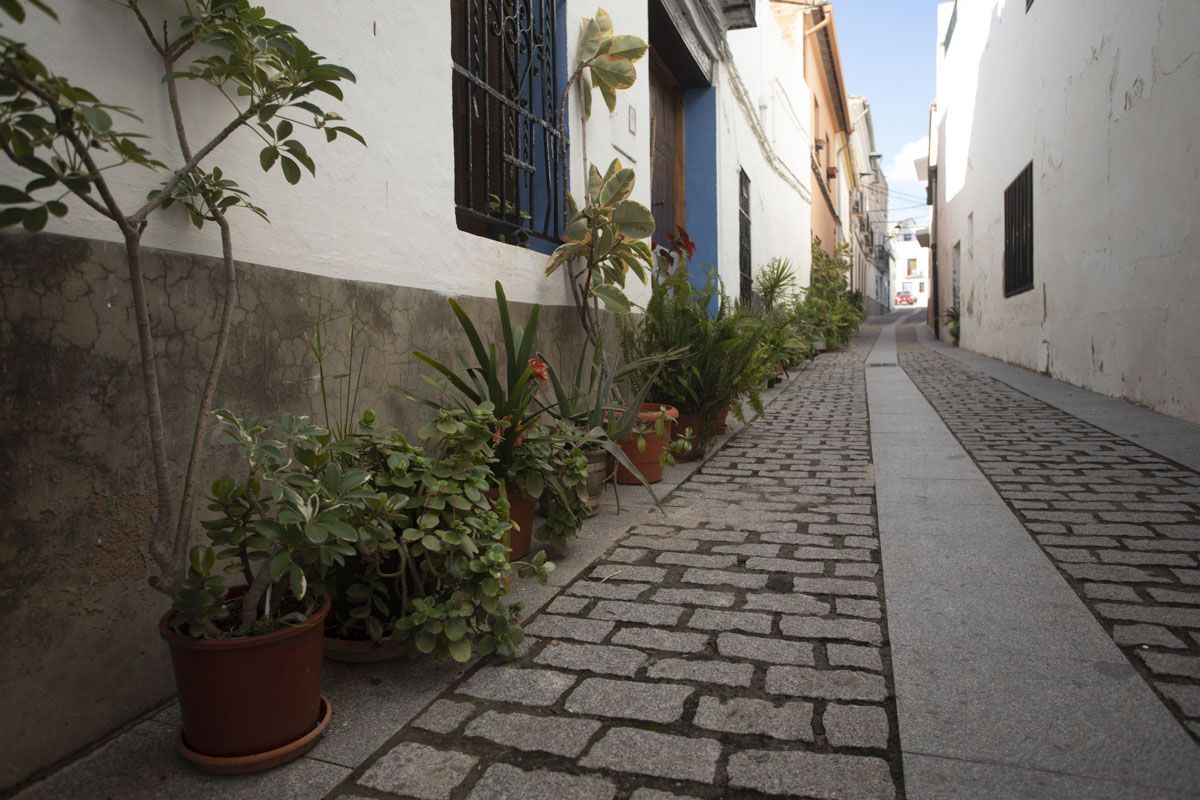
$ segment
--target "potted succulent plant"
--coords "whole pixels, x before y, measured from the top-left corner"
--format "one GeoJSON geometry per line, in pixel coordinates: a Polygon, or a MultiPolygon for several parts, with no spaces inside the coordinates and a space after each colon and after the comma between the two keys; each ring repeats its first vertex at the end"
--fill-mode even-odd
{"type": "Polygon", "coordinates": [[[662,480],[664,465],[674,465],[679,455],[688,453],[692,445],[689,440],[692,433],[690,428],[681,433],[676,433],[677,423],[680,415],[674,407],[651,403],[642,403],[636,415],[630,414],[635,420],[631,432],[621,439],[620,443],[626,458],[633,466],[632,471],[622,463],[617,466],[616,483],[631,485],[640,483],[653,484],[662,480]]]}
{"type": "Polygon", "coordinates": [[[238,447],[246,473],[241,481],[225,476],[212,484],[209,509],[217,515],[203,523],[211,544],[192,548],[187,576],[177,585],[172,608],[160,621],[160,633],[170,647],[183,723],[177,746],[186,759],[206,771],[235,773],[261,770],[292,760],[313,746],[330,720],[331,706],[320,694],[323,622],[330,609],[330,598],[320,590],[324,569],[352,554],[358,531],[349,521],[347,499],[359,496],[368,476],[365,471],[329,463],[314,477],[299,465],[328,442],[328,431],[301,417],[286,417],[272,428],[240,420],[226,411],[217,412],[227,437],[238,447]],[[213,572],[218,559],[229,564],[228,570],[242,578],[243,584],[231,586],[224,576],[213,572]]]}
{"type": "MultiPolygon", "coordinates": [[[[332,445],[333,457],[370,471],[367,484],[374,492],[355,519],[360,531],[356,556],[332,572],[328,585],[335,601],[325,639],[325,656],[334,660],[359,662],[428,654],[465,661],[475,652],[510,651],[519,641],[520,632],[498,601],[511,571],[504,542],[511,524],[485,496],[493,482],[491,441],[496,425],[488,404],[469,414],[461,409],[443,409],[421,432],[429,453],[411,447],[395,432],[377,430],[366,419],[359,432],[332,445]]],[[[542,558],[527,566],[525,574],[536,573],[541,578],[554,567],[542,558]]]]}

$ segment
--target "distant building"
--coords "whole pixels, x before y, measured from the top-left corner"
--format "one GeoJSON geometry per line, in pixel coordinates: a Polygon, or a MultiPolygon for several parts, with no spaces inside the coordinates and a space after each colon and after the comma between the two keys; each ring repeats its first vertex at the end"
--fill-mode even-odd
{"type": "Polygon", "coordinates": [[[1194,0],[1093,0],[1081,14],[1081,4],[1037,0],[944,2],[938,6],[937,96],[930,127],[930,180],[935,291],[930,319],[954,305],[961,309],[961,346],[1193,422],[1200,422],[1200,153],[1196,146],[1200,120],[1200,4],[1194,0]]]}
{"type": "MultiPolygon", "coordinates": [[[[915,306],[926,307],[929,301],[932,285],[930,266],[930,249],[922,241],[928,242],[928,228],[917,224],[915,220],[909,219],[892,227],[890,236],[893,260],[892,269],[892,284],[895,293],[909,292],[916,300],[915,306]]],[[[910,306],[896,305],[894,295],[892,299],[893,308],[906,308],[910,306]]]]}
{"type": "Polygon", "coordinates": [[[871,314],[885,313],[889,309],[891,292],[890,257],[887,245],[888,235],[888,183],[881,167],[881,155],[876,152],[871,108],[866,98],[851,95],[849,99],[852,123],[848,149],[856,186],[851,195],[848,238],[851,245],[852,287],[863,291],[866,310],[871,314]]]}

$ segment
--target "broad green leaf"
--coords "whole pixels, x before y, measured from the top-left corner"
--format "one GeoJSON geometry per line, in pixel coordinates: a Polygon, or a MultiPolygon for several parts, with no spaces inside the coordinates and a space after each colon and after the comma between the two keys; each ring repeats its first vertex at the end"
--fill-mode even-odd
{"type": "Polygon", "coordinates": [[[600,27],[595,19],[589,18],[584,18],[581,23],[579,41],[577,47],[577,62],[586,63],[597,55],[602,36],[600,27]]]}
{"type": "Polygon", "coordinates": [[[614,209],[613,221],[624,235],[639,239],[648,237],[652,235],[655,227],[653,217],[649,209],[642,205],[633,201],[624,200],[614,209]]]}
{"type": "Polygon", "coordinates": [[[459,663],[465,663],[470,659],[472,650],[470,641],[466,639],[448,641],[447,648],[448,652],[452,659],[459,663]]]}
{"type": "Polygon", "coordinates": [[[635,175],[633,169],[625,168],[619,170],[610,178],[604,182],[600,192],[600,204],[605,206],[614,205],[628,198],[635,184],[635,175]]]}
{"type": "Polygon", "coordinates": [[[269,567],[269,575],[272,581],[278,581],[292,563],[290,552],[286,551],[277,554],[273,557],[269,567]]]}
{"type": "Polygon", "coordinates": [[[590,67],[594,81],[605,84],[614,89],[626,89],[632,86],[636,80],[636,70],[632,62],[626,59],[610,55],[604,55],[593,61],[590,67]]]}
{"type": "Polygon", "coordinates": [[[633,62],[640,60],[646,53],[648,49],[647,43],[639,37],[628,35],[614,35],[607,54],[614,56],[627,59],[633,62]]]}
{"type": "Polygon", "coordinates": [[[287,156],[282,156],[280,160],[281,165],[285,178],[289,184],[295,185],[301,178],[301,171],[299,166],[292,159],[287,156]]]}
{"type": "Polygon", "coordinates": [[[303,599],[307,592],[307,579],[303,570],[298,565],[293,565],[290,572],[290,586],[293,596],[297,599],[303,599]]]}
{"type": "Polygon", "coordinates": [[[611,113],[615,112],[617,99],[616,91],[613,87],[606,83],[597,82],[597,84],[603,98],[607,107],[611,113]]]}
{"type": "Polygon", "coordinates": [[[614,313],[627,314],[631,311],[631,305],[629,300],[619,288],[610,284],[599,284],[592,287],[592,291],[604,304],[607,310],[614,313]]]}
{"type": "Polygon", "coordinates": [[[40,232],[45,226],[48,220],[48,210],[44,207],[36,207],[25,212],[23,220],[23,225],[26,230],[32,233],[40,232]]]}
{"type": "Polygon", "coordinates": [[[602,8],[598,8],[596,14],[595,20],[598,27],[603,38],[613,37],[614,27],[612,19],[608,12],[602,8]]]}
{"type": "Polygon", "coordinates": [[[0,204],[8,204],[33,202],[33,199],[28,194],[14,187],[0,185],[0,204]]]}

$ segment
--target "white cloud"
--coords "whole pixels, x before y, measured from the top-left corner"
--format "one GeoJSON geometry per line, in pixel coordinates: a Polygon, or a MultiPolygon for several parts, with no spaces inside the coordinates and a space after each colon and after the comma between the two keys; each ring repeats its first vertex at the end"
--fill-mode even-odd
{"type": "Polygon", "coordinates": [[[907,143],[901,147],[900,152],[893,157],[885,170],[889,183],[914,182],[918,180],[914,164],[914,160],[928,155],[929,142],[928,135],[915,141],[907,143]]]}
{"type": "Polygon", "coordinates": [[[918,180],[914,160],[928,155],[929,140],[927,136],[903,145],[898,153],[894,154],[887,162],[884,170],[887,177],[891,195],[889,199],[889,218],[893,221],[912,218],[922,222],[928,220],[929,210],[923,203],[926,192],[925,182],[918,180]]]}

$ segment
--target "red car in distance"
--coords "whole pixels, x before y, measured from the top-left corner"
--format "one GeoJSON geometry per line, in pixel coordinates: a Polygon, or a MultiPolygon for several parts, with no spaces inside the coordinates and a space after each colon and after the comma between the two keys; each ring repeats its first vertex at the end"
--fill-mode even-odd
{"type": "Polygon", "coordinates": [[[917,301],[914,295],[906,291],[897,292],[895,301],[896,305],[914,305],[917,301]]]}

